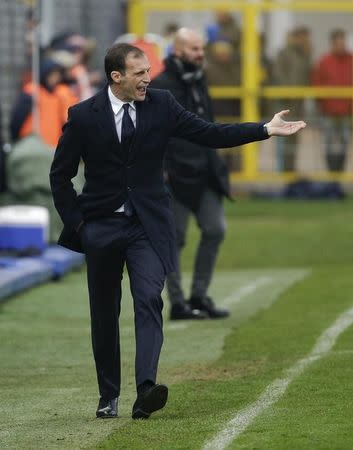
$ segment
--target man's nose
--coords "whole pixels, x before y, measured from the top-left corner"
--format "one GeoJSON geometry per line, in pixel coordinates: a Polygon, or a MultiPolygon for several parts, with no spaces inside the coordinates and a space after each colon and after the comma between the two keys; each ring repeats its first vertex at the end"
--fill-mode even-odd
{"type": "Polygon", "coordinates": [[[150,83],[151,81],[151,77],[149,73],[146,73],[143,80],[145,83],[150,83]]]}

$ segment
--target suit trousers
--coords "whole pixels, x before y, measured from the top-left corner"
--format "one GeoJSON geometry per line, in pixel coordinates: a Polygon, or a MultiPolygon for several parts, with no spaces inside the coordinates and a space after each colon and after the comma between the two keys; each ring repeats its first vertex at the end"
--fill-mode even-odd
{"type": "MultiPolygon", "coordinates": [[[[221,195],[208,188],[203,194],[198,209],[194,214],[201,232],[201,238],[198,246],[195,260],[191,292],[191,296],[201,298],[205,297],[211,280],[220,244],[224,238],[226,226],[222,199],[221,195]]],[[[185,243],[185,238],[188,222],[191,215],[192,211],[174,197],[173,198],[173,208],[176,226],[177,244],[178,250],[177,267],[176,271],[169,274],[167,278],[167,286],[169,298],[172,304],[179,304],[185,302],[185,297],[182,288],[181,279],[180,256],[181,251],[185,243]]]]}
{"type": "Polygon", "coordinates": [[[129,217],[121,213],[112,216],[87,222],[80,233],[83,247],[86,255],[88,288],[90,303],[92,343],[100,395],[107,400],[120,395],[121,375],[119,328],[119,318],[122,293],[121,284],[125,263],[129,275],[131,292],[134,306],[136,350],[135,365],[135,377],[137,386],[148,380],[155,382],[160,352],[163,343],[162,316],[163,303],[161,296],[165,280],[165,271],[162,263],[147,237],[142,225],[136,215],[129,217]]]}

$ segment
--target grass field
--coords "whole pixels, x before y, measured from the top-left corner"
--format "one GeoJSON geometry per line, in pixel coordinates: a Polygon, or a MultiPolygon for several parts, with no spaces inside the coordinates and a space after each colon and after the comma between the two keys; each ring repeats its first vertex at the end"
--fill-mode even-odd
{"type": "MultiPolygon", "coordinates": [[[[227,206],[228,230],[210,292],[218,303],[231,308],[231,318],[220,321],[192,322],[168,322],[168,301],[165,301],[165,343],[160,363],[159,381],[168,384],[170,391],[169,401],[165,409],[155,414],[147,421],[132,421],[130,416],[135,394],[133,369],[134,349],[131,300],[125,279],[121,323],[123,356],[123,388],[117,420],[103,421],[93,418],[98,398],[90,341],[87,294],[84,271],[72,274],[59,283],[51,283],[24,293],[0,306],[0,449],[124,449],[128,450],[211,449],[229,448],[234,449],[353,449],[353,327],[348,323],[334,335],[330,328],[343,313],[353,307],[353,199],[338,203],[319,203],[250,201],[242,200],[227,206]],[[312,359],[312,351],[321,336],[332,345],[312,359]],[[264,392],[273,385],[277,386],[271,394],[272,402],[262,402],[264,392]],[[241,426],[235,419],[248,410],[253,412],[241,426]],[[281,380],[290,380],[283,392],[278,389],[281,380]],[[224,438],[223,429],[228,432],[228,442],[224,438]],[[251,411],[253,404],[262,407],[251,411]],[[298,363],[302,370],[295,372],[298,363]]],[[[193,254],[197,240],[196,228],[191,226],[188,246],[184,252],[185,286],[189,285],[193,254]]]]}

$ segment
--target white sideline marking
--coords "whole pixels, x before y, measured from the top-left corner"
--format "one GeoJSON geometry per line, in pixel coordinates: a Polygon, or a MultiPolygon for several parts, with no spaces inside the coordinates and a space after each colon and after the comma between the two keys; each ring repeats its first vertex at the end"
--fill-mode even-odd
{"type": "Polygon", "coordinates": [[[265,276],[254,280],[254,281],[246,285],[241,287],[223,300],[221,302],[222,306],[227,306],[232,305],[241,301],[244,297],[249,295],[253,293],[260,287],[270,283],[273,281],[273,277],[265,276]]]}
{"type": "Polygon", "coordinates": [[[188,324],[184,322],[179,322],[177,323],[172,323],[165,326],[166,329],[171,330],[181,330],[187,328],[188,324]]]}
{"type": "Polygon", "coordinates": [[[304,370],[314,362],[324,357],[333,347],[340,334],[353,324],[353,307],[340,315],[332,325],[323,332],[316,342],[310,353],[305,357],[297,361],[293,366],[286,370],[284,377],[274,380],[265,390],[258,399],[247,407],[239,411],[214,438],[206,443],[202,450],[223,450],[235,439],[262,413],[276,402],[285,392],[290,383],[297,377],[302,374],[304,370]]]}

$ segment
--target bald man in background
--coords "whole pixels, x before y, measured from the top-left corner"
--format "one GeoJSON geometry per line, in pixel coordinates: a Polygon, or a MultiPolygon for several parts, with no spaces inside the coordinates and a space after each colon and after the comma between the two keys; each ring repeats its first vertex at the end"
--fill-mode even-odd
{"type": "MultiPolygon", "coordinates": [[[[173,207],[176,225],[178,253],[178,269],[167,277],[167,286],[171,307],[170,320],[187,319],[224,318],[229,315],[229,311],[217,307],[207,293],[214,269],[219,248],[225,233],[225,217],[223,207],[223,197],[230,197],[230,188],[227,168],[215,149],[208,148],[179,138],[172,138],[168,143],[165,162],[165,168],[173,198],[173,207]],[[195,260],[190,300],[186,301],[181,282],[180,253],[184,245],[188,222],[190,215],[194,215],[201,233],[195,260]]],[[[174,41],[174,52],[165,59],[165,70],[151,82],[151,87],[169,90],[180,104],[189,111],[208,121],[213,121],[213,115],[204,72],[204,40],[200,34],[190,29],[182,28],[177,31],[174,41]]]]}

